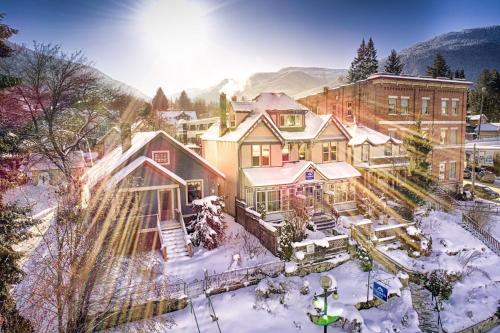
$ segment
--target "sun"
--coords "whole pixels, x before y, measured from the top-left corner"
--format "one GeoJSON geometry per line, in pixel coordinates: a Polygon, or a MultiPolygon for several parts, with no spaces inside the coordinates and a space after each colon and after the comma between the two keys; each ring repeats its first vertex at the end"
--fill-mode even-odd
{"type": "Polygon", "coordinates": [[[181,60],[198,56],[207,44],[209,35],[208,32],[209,27],[207,11],[200,2],[196,2],[187,0],[145,0],[138,9],[136,18],[141,35],[151,50],[161,56],[165,56],[173,60],[181,60]]]}

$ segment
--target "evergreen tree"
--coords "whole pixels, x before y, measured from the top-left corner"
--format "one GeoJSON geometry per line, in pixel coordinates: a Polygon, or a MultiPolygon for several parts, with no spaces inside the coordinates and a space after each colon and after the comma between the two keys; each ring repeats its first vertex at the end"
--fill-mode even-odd
{"type": "Polygon", "coordinates": [[[352,83],[362,79],[362,65],[366,57],[366,46],[364,38],[363,38],[361,43],[357,51],[357,55],[356,56],[351,63],[347,78],[348,82],[352,83]]]}
{"type": "Polygon", "coordinates": [[[403,143],[407,151],[409,158],[408,172],[410,176],[415,176],[419,180],[424,182],[428,179],[427,175],[428,173],[429,163],[427,157],[432,150],[432,145],[430,140],[424,133],[421,128],[421,121],[417,120],[415,124],[410,127],[410,130],[403,139],[403,143]]]}
{"type": "Polygon", "coordinates": [[[158,88],[156,93],[154,97],[151,102],[153,111],[161,111],[168,110],[170,104],[161,87],[159,88],[158,88]]]}
{"type": "Polygon", "coordinates": [[[370,36],[368,43],[367,42],[366,57],[366,65],[364,66],[365,70],[363,72],[363,79],[365,79],[371,75],[377,73],[378,69],[377,51],[376,50],[372,39],[370,36]]]}
{"type": "Polygon", "coordinates": [[[464,69],[456,69],[454,73],[454,78],[459,79],[465,79],[465,76],[464,69]]]}
{"type": "Polygon", "coordinates": [[[278,249],[280,259],[287,261],[291,261],[290,260],[293,254],[293,249],[292,245],[294,237],[295,229],[291,222],[289,220],[285,219],[283,227],[281,229],[281,233],[279,238],[278,249]]]}
{"type": "Polygon", "coordinates": [[[372,74],[376,73],[378,69],[377,53],[371,36],[367,44],[363,38],[360,46],[357,51],[357,55],[352,62],[348,74],[347,79],[350,83],[365,79],[369,77],[372,74]]]}
{"type": "Polygon", "coordinates": [[[191,110],[192,108],[192,103],[185,90],[183,90],[180,95],[178,99],[176,101],[176,108],[180,110],[191,110]]]}
{"type": "Polygon", "coordinates": [[[224,202],[222,197],[213,197],[215,196],[194,200],[192,203],[196,218],[188,227],[188,231],[191,233],[190,238],[194,246],[199,246],[200,245],[209,250],[214,249],[220,246],[225,237],[226,224],[224,220],[223,212],[224,202]]]}
{"type": "Polygon", "coordinates": [[[500,72],[495,69],[491,70],[485,69],[481,73],[473,90],[469,90],[468,102],[468,106],[475,114],[479,114],[481,105],[481,99],[484,98],[483,103],[483,114],[492,122],[496,122],[500,121],[500,72]],[[481,92],[483,87],[485,88],[485,93],[481,92]]]}
{"type": "Polygon", "coordinates": [[[440,53],[437,53],[435,57],[434,62],[432,66],[427,67],[427,75],[434,77],[432,78],[441,77],[448,77],[452,76],[451,71],[444,58],[440,53]]]}
{"type": "Polygon", "coordinates": [[[388,58],[384,68],[385,72],[393,74],[400,75],[402,72],[404,65],[401,61],[401,57],[397,54],[395,50],[393,49],[390,54],[388,58]]]}
{"type": "MultiPolygon", "coordinates": [[[[10,294],[11,286],[20,282],[24,275],[19,265],[21,254],[12,248],[17,244],[31,237],[30,227],[36,224],[36,221],[28,217],[28,211],[14,204],[7,204],[3,202],[3,195],[0,191],[0,315],[0,332],[29,332],[33,330],[30,322],[21,316],[17,310],[15,301],[10,294]]],[[[11,166],[11,160],[16,158],[22,153],[19,136],[13,134],[12,129],[8,128],[3,121],[0,125],[0,173],[2,181],[2,189],[17,186],[17,173],[11,166]]],[[[17,32],[15,29],[0,23],[0,57],[4,58],[9,56],[12,51],[6,43],[7,39],[17,32]]],[[[0,75],[0,90],[15,85],[17,81],[9,77],[0,75]]],[[[0,13],[0,22],[5,16],[0,13]]]]}

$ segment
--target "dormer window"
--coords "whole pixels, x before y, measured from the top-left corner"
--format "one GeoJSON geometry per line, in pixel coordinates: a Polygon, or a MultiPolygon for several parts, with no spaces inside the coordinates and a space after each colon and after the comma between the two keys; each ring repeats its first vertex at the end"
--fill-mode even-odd
{"type": "Polygon", "coordinates": [[[230,113],[229,116],[229,127],[231,128],[235,128],[236,126],[236,114],[234,113],[230,113]]]}
{"type": "Polygon", "coordinates": [[[281,114],[280,117],[280,127],[301,127],[302,125],[302,115],[300,114],[281,114]]]}

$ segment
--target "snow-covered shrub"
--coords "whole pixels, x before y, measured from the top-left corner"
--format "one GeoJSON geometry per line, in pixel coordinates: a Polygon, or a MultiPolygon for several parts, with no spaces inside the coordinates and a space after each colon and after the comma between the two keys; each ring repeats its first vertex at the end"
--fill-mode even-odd
{"type": "Polygon", "coordinates": [[[261,255],[265,252],[265,248],[262,245],[258,239],[249,233],[244,231],[240,234],[237,235],[237,237],[241,238],[241,242],[240,242],[243,252],[248,258],[252,259],[261,255]]]}
{"type": "Polygon", "coordinates": [[[260,218],[263,220],[265,220],[267,211],[266,212],[266,207],[264,203],[259,203],[257,206],[257,211],[260,215],[260,218]]]}
{"type": "Polygon", "coordinates": [[[269,306],[266,303],[267,300],[278,299],[280,304],[285,305],[290,292],[291,286],[285,277],[281,275],[280,277],[274,279],[270,278],[267,278],[260,281],[255,290],[256,296],[256,302],[261,305],[257,306],[256,304],[254,307],[265,308],[270,312],[269,306]]]}
{"type": "Polygon", "coordinates": [[[291,261],[290,260],[293,254],[293,249],[292,244],[294,236],[294,227],[290,222],[285,220],[283,227],[281,229],[281,233],[279,239],[278,250],[280,259],[287,261],[291,261]]]}
{"type": "Polygon", "coordinates": [[[300,290],[300,294],[305,295],[309,294],[310,290],[310,285],[308,281],[306,279],[303,283],[303,284],[300,290]]]}
{"type": "Polygon", "coordinates": [[[360,262],[360,267],[361,267],[363,271],[368,271],[372,270],[373,264],[372,260],[369,255],[366,249],[361,246],[357,246],[356,249],[356,256],[357,258],[360,262]]]}
{"type": "Polygon", "coordinates": [[[202,199],[194,200],[192,204],[196,217],[194,221],[187,227],[192,242],[194,246],[202,246],[210,250],[218,247],[224,239],[225,235],[226,224],[223,218],[223,211],[224,203],[222,197],[210,196],[202,199]]]}
{"type": "Polygon", "coordinates": [[[424,279],[424,284],[425,288],[431,292],[432,296],[440,301],[444,300],[448,300],[451,295],[453,289],[452,278],[446,271],[442,269],[438,269],[431,272],[426,275],[424,279]]]}

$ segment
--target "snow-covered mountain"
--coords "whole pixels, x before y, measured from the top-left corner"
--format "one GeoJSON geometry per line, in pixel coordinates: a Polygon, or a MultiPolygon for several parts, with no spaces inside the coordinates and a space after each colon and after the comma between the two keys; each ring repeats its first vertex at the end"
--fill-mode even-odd
{"type": "MultiPolygon", "coordinates": [[[[405,65],[404,72],[413,75],[425,75],[427,67],[431,65],[437,52],[441,53],[452,70],[464,68],[466,76],[469,81],[476,81],[481,71],[486,68],[493,69],[493,68],[500,69],[500,25],[487,27],[468,29],[457,32],[451,32],[443,34],[429,40],[414,45],[399,52],[405,65]]],[[[382,68],[386,59],[382,59],[380,68],[382,68]]]]}
{"type": "MultiPolygon", "coordinates": [[[[132,86],[117,80],[104,73],[98,69],[90,66],[91,71],[97,76],[106,87],[117,89],[122,92],[147,101],[151,101],[151,98],[138,89],[132,86]]],[[[22,61],[20,56],[15,53],[10,57],[0,59],[0,61],[5,62],[14,62],[22,61]]],[[[8,42],[8,45],[14,49],[19,49],[28,50],[28,52],[33,52],[32,50],[23,46],[16,44],[8,42]]]]}
{"type": "Polygon", "coordinates": [[[245,97],[247,99],[251,99],[261,92],[270,91],[275,91],[284,92],[293,97],[298,98],[321,91],[325,86],[334,87],[342,84],[347,71],[346,69],[334,69],[314,67],[287,67],[274,72],[265,72],[255,73],[242,82],[232,79],[225,79],[215,85],[205,89],[190,89],[186,90],[189,96],[195,98],[202,98],[208,101],[218,101],[220,92],[224,92],[229,96],[245,97]]]}

